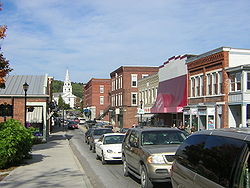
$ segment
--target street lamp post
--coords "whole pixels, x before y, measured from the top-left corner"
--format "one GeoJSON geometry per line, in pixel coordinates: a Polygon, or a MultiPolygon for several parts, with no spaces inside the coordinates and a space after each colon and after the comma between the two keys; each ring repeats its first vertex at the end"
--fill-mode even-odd
{"type": "Polygon", "coordinates": [[[24,104],[25,102],[24,107],[25,105],[24,110],[25,114],[24,115],[24,126],[27,127],[26,124],[26,105],[27,95],[27,91],[29,87],[29,85],[25,82],[23,85],[23,89],[25,94],[25,98],[24,96],[25,101],[24,104]]]}
{"type": "Polygon", "coordinates": [[[140,118],[140,123],[142,127],[142,109],[143,101],[141,99],[140,104],[141,111],[140,118]]]}

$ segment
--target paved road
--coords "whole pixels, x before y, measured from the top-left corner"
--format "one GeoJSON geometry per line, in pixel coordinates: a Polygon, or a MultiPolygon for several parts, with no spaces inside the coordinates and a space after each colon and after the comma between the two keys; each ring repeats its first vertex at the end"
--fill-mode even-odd
{"type": "MultiPolygon", "coordinates": [[[[101,161],[96,159],[96,154],[91,151],[90,151],[88,146],[84,141],[84,136],[83,132],[79,129],[80,130],[67,131],[67,136],[70,140],[70,144],[72,149],[78,158],[81,164],[85,170],[87,175],[92,183],[94,187],[104,187],[111,188],[109,187],[130,188],[139,188],[140,186],[140,181],[137,179],[133,177],[123,177],[122,163],[117,162],[104,165],[102,165],[101,161]]],[[[159,188],[163,187],[167,188],[171,188],[171,184],[165,183],[167,184],[157,184],[155,187],[159,188]]]]}

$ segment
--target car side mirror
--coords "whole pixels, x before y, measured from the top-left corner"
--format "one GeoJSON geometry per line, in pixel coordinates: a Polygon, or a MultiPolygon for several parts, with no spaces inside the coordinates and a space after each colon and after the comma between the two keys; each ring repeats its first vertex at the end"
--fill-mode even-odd
{"type": "Polygon", "coordinates": [[[131,146],[134,147],[138,148],[138,144],[139,146],[138,142],[133,142],[132,141],[131,146]]]}

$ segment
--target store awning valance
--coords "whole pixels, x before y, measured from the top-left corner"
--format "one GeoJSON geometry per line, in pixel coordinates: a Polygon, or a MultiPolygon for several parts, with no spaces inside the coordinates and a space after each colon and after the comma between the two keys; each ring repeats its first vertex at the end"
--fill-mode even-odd
{"type": "Polygon", "coordinates": [[[159,83],[158,92],[156,101],[154,105],[151,109],[151,113],[175,113],[182,112],[183,108],[183,107],[187,105],[187,77],[188,76],[185,75],[178,77],[169,80],[163,81],[159,83]]]}

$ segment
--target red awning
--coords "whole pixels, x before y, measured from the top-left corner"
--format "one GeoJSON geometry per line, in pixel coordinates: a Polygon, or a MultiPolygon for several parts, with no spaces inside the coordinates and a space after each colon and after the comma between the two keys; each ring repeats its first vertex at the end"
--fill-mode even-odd
{"type": "Polygon", "coordinates": [[[187,75],[183,75],[183,76],[178,77],[168,80],[159,83],[158,92],[156,101],[154,105],[151,109],[151,113],[175,113],[182,112],[183,108],[183,107],[187,105],[187,75]]]}

